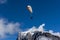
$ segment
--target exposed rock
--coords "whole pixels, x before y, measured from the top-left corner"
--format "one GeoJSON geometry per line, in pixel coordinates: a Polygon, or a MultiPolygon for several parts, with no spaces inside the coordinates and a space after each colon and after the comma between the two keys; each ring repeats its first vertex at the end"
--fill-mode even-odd
{"type": "Polygon", "coordinates": [[[23,35],[22,36],[20,32],[20,36],[16,39],[19,40],[60,40],[60,37],[53,35],[47,32],[42,32],[44,33],[37,31],[36,30],[32,36],[30,32],[25,35],[27,36],[22,37],[23,35]]]}

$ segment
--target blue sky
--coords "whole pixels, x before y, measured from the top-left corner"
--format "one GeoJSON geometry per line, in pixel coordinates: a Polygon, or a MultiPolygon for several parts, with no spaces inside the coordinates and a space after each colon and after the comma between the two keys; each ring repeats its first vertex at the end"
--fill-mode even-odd
{"type": "MultiPolygon", "coordinates": [[[[60,32],[60,0],[7,0],[7,2],[3,4],[0,4],[0,18],[4,18],[8,19],[9,22],[13,21],[14,22],[19,22],[21,24],[20,28],[24,30],[25,30],[32,27],[33,26],[34,26],[38,27],[40,24],[45,23],[46,24],[44,28],[48,30],[50,29],[55,31],[56,32],[60,32]],[[26,7],[28,4],[32,6],[33,10],[33,15],[32,13],[33,18],[31,21],[30,17],[30,14],[28,10],[27,11],[26,7]]],[[[8,39],[12,40],[15,40],[16,39],[16,35],[12,35],[14,36],[4,39],[5,40],[10,40],[8,39]]]]}

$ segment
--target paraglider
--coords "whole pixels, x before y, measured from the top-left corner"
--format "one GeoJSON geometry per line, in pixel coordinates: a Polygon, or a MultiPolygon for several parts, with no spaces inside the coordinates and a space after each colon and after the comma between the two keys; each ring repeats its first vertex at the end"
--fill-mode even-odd
{"type": "Polygon", "coordinates": [[[33,11],[31,6],[29,5],[27,5],[27,9],[30,13],[31,17],[30,17],[32,20],[32,15],[33,11]]]}
{"type": "Polygon", "coordinates": [[[32,7],[29,5],[27,5],[27,8],[30,13],[32,13],[32,7]]]}

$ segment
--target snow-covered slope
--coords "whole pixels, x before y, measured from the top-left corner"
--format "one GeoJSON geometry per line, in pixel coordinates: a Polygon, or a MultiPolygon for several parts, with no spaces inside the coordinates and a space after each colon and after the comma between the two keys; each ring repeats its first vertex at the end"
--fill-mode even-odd
{"type": "Polygon", "coordinates": [[[45,24],[43,24],[38,27],[40,28],[36,28],[34,27],[28,30],[29,31],[19,32],[19,34],[17,40],[60,40],[60,33],[54,33],[52,30],[46,31],[43,29],[43,26],[45,26],[45,24]]]}

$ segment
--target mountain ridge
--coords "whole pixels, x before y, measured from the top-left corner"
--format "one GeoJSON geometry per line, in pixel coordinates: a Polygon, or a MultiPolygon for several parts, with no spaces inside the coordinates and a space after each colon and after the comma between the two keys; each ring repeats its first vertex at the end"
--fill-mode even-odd
{"type": "Polygon", "coordinates": [[[32,36],[30,32],[26,33],[26,35],[22,34],[24,35],[20,35],[23,33],[20,32],[18,36],[17,40],[60,40],[60,37],[55,35],[51,35],[53,34],[46,32],[42,32],[44,33],[37,31],[36,30],[32,36]]]}

